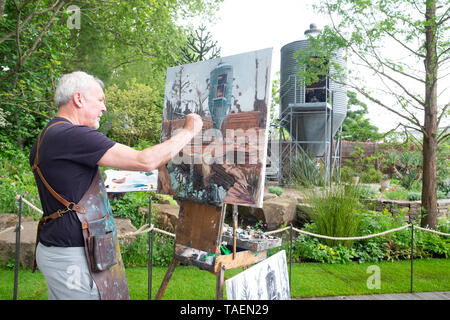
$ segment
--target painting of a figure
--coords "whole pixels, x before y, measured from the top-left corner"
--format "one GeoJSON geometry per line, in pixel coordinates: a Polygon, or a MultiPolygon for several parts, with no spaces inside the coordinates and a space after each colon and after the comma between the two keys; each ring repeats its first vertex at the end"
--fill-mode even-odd
{"type": "Polygon", "coordinates": [[[185,115],[193,112],[199,114],[203,120],[203,130],[186,147],[163,168],[159,168],[158,183],[158,192],[174,195],[178,199],[214,205],[221,205],[225,203],[257,207],[262,207],[266,160],[268,115],[268,106],[270,95],[270,74],[272,49],[264,49],[246,53],[168,68],[166,78],[165,95],[161,133],[161,142],[165,141],[183,127],[185,115]]]}
{"type": "Polygon", "coordinates": [[[225,281],[227,298],[229,300],[290,300],[290,292],[285,249],[255,265],[233,277],[225,281]]]}

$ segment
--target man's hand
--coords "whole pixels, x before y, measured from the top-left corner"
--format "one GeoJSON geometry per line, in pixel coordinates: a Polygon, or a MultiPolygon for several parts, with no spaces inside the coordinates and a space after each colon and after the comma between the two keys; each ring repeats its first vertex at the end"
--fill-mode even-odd
{"type": "Polygon", "coordinates": [[[192,134],[192,138],[196,135],[201,131],[203,124],[202,118],[197,114],[193,113],[186,115],[184,129],[188,131],[192,134]]]}

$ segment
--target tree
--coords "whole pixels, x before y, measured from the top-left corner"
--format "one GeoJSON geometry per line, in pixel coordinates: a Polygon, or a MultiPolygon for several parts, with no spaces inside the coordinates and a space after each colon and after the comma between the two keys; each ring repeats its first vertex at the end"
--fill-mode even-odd
{"type": "Polygon", "coordinates": [[[299,53],[298,60],[302,65],[309,64],[309,71],[314,71],[313,76],[301,71],[299,75],[308,83],[314,82],[314,75],[326,73],[336,81],[344,84],[361,94],[370,101],[400,117],[404,127],[418,131],[423,135],[422,143],[423,171],[422,204],[422,226],[437,227],[436,165],[437,159],[436,153],[438,144],[449,138],[448,127],[439,133],[438,128],[442,120],[448,117],[449,102],[445,70],[450,60],[450,4],[444,0],[372,0],[326,0],[316,7],[318,11],[329,15],[331,23],[319,36],[309,38],[311,44],[308,52],[299,53]],[[331,61],[328,69],[321,67],[322,61],[330,61],[336,52],[343,52],[348,61],[360,69],[371,73],[363,77],[351,67],[347,78],[340,66],[331,61]],[[438,94],[438,83],[443,84],[443,89],[438,94]],[[311,55],[319,57],[310,62],[311,55]]]}
{"type": "Polygon", "coordinates": [[[165,74],[167,67],[174,65],[181,55],[180,48],[184,45],[186,28],[179,26],[180,19],[196,16],[212,19],[214,11],[222,0],[156,0],[152,1],[140,0],[131,1],[91,0],[68,1],[60,0],[14,0],[8,1],[0,0],[0,149],[28,149],[40,130],[56,112],[56,107],[52,101],[57,78],[63,73],[82,70],[100,77],[107,86],[117,84],[122,90],[128,81],[135,77],[137,82],[149,85],[158,96],[159,103],[162,107],[165,74]],[[78,8],[80,26],[71,27],[69,21],[74,14],[69,8],[78,8]]]}
{"type": "Polygon", "coordinates": [[[156,103],[159,94],[148,85],[136,83],[136,79],[132,79],[126,85],[126,89],[119,89],[117,85],[112,85],[106,89],[105,94],[108,100],[108,111],[104,121],[104,126],[102,122],[102,129],[108,128],[107,135],[115,141],[134,147],[144,143],[151,145],[158,143],[159,139],[162,114],[162,110],[156,103]]]}
{"type": "Polygon", "coordinates": [[[351,91],[347,91],[348,102],[347,107],[347,115],[342,125],[342,131],[341,135],[344,140],[365,142],[370,141],[377,141],[384,136],[379,132],[377,127],[370,123],[370,120],[366,116],[368,113],[368,108],[366,104],[357,98],[357,93],[351,91]]]}
{"type": "Polygon", "coordinates": [[[187,19],[194,16],[205,19],[213,19],[217,4],[223,0],[161,0],[149,1],[145,0],[125,1],[119,1],[92,0],[76,2],[82,13],[82,21],[80,30],[71,34],[71,43],[76,49],[77,54],[72,57],[66,64],[67,68],[80,68],[101,77],[107,85],[116,83],[121,89],[129,79],[135,79],[140,83],[148,84],[154,88],[159,90],[164,87],[164,81],[167,67],[177,65],[182,57],[182,49],[185,45],[188,29],[179,24],[180,19],[187,19]]]}
{"type": "Polygon", "coordinates": [[[24,149],[30,146],[36,136],[55,111],[52,102],[55,80],[62,71],[61,61],[69,49],[65,46],[71,32],[64,23],[67,15],[62,8],[70,2],[45,0],[39,1],[16,1],[0,2],[0,65],[0,116],[3,120],[0,129],[0,143],[2,151],[10,149],[24,149]]]}
{"type": "Polygon", "coordinates": [[[275,75],[275,77],[272,81],[272,96],[270,108],[270,130],[272,130],[272,127],[276,127],[278,125],[279,121],[278,119],[279,115],[277,111],[280,107],[280,73],[278,70],[275,75]]]}

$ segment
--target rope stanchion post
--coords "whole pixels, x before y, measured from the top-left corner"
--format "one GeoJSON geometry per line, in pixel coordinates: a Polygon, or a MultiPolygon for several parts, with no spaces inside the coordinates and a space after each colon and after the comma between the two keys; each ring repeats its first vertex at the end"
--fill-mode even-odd
{"type": "Polygon", "coordinates": [[[21,219],[23,207],[22,195],[20,195],[19,202],[19,208],[18,221],[17,226],[15,230],[16,234],[15,251],[15,257],[14,278],[14,285],[13,300],[17,300],[18,298],[18,280],[19,276],[20,260],[20,248],[21,226],[21,219]]]}
{"type": "Polygon", "coordinates": [[[148,220],[149,226],[150,228],[148,236],[149,246],[149,253],[148,260],[149,258],[148,277],[148,300],[152,300],[152,276],[153,256],[153,232],[151,227],[152,225],[151,221],[152,217],[152,197],[150,194],[149,199],[149,203],[148,220]]]}

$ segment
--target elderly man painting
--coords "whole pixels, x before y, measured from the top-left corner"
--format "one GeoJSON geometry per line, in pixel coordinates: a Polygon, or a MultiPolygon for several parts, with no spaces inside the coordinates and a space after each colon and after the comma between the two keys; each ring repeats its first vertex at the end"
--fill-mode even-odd
{"type": "Polygon", "coordinates": [[[98,166],[103,166],[126,170],[151,171],[166,163],[175,155],[202,129],[202,119],[196,114],[187,115],[183,130],[161,144],[139,151],[111,140],[97,130],[102,115],[106,110],[103,84],[99,79],[80,71],[62,76],[57,86],[54,99],[58,107],[56,117],[50,121],[36,140],[31,150],[29,160],[35,176],[44,213],[39,225],[35,253],[35,264],[44,275],[47,281],[49,299],[129,299],[128,292],[114,292],[114,287],[124,274],[123,265],[118,266],[116,260],[121,258],[114,255],[115,239],[109,234],[115,228],[109,213],[110,209],[99,173],[98,166]],[[103,261],[96,251],[100,246],[111,247],[110,252],[101,252],[107,258],[103,261]],[[89,219],[93,211],[100,210],[98,204],[104,204],[103,212],[93,212],[102,218],[95,221],[89,219]],[[100,275],[105,275],[100,286],[97,280],[100,275]],[[122,275],[112,274],[111,270],[122,275]]]}

